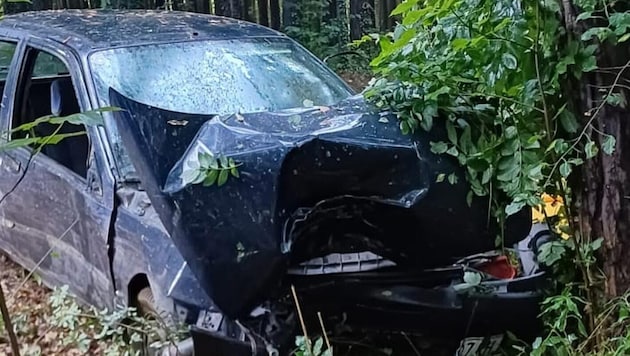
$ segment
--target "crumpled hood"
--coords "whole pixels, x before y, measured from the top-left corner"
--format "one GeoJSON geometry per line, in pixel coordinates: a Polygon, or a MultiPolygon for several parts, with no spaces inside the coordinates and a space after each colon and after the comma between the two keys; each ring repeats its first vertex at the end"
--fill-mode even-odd
{"type": "MultiPolygon", "coordinates": [[[[176,113],[137,103],[110,89],[110,103],[125,110],[114,113],[127,151],[165,227],[202,286],[220,309],[233,319],[247,314],[258,303],[278,292],[288,266],[333,252],[356,251],[371,251],[402,265],[424,268],[448,264],[458,257],[494,248],[494,227],[487,222],[487,200],[476,198],[470,208],[466,203],[467,187],[456,161],[430,153],[429,142],[440,138],[441,132],[402,135],[396,117],[377,113],[359,95],[344,101],[333,107],[317,107],[275,112],[210,116],[176,113]],[[197,160],[200,151],[230,157],[239,164],[240,177],[230,179],[221,187],[184,184],[183,167],[197,160]],[[458,184],[436,183],[437,175],[456,172],[461,177],[458,184]]],[[[522,239],[529,232],[530,222],[528,211],[512,218],[507,230],[508,244],[522,239]]]]}

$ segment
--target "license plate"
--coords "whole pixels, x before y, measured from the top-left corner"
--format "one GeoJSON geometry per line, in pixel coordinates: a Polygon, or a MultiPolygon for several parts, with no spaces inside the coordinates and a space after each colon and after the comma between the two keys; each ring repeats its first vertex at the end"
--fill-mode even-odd
{"type": "Polygon", "coordinates": [[[495,335],[490,337],[471,337],[463,339],[460,343],[460,345],[457,351],[456,356],[489,356],[494,354],[498,352],[500,346],[503,339],[503,335],[495,335]]]}

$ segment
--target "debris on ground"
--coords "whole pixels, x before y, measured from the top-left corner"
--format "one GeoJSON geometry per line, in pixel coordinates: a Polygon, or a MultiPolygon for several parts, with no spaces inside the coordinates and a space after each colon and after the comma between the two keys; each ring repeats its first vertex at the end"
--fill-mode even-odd
{"type": "MultiPolygon", "coordinates": [[[[65,346],[64,339],[68,337],[68,332],[54,325],[52,317],[53,309],[49,301],[52,291],[44,286],[36,274],[29,277],[29,273],[4,255],[0,253],[0,282],[6,294],[8,306],[21,347],[21,353],[26,356],[43,355],[84,355],[85,353],[75,346],[65,346]]],[[[0,324],[0,355],[11,355],[9,342],[5,336],[4,325],[0,324]]],[[[104,355],[104,342],[95,342],[90,345],[90,355],[104,355]]]]}

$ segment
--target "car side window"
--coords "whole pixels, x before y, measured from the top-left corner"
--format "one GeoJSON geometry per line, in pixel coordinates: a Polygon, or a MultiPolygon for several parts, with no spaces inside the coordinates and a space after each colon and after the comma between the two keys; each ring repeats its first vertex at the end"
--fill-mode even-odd
{"type": "MultiPolygon", "coordinates": [[[[28,48],[27,50],[17,88],[12,124],[12,128],[31,122],[41,117],[49,115],[56,116],[67,116],[81,112],[79,103],[69,70],[62,60],[54,55],[34,48],[28,48]]],[[[89,142],[84,126],[65,123],[60,127],[56,124],[46,123],[40,123],[31,132],[36,137],[44,137],[54,135],[69,135],[60,142],[44,146],[41,153],[69,169],[84,179],[87,174],[87,165],[89,150],[89,142]]],[[[25,137],[25,133],[15,132],[11,138],[25,137]]]]}
{"type": "Polygon", "coordinates": [[[34,65],[32,77],[34,78],[53,77],[65,75],[69,75],[68,69],[62,61],[58,58],[50,54],[41,51],[38,55],[34,65]]]}
{"type": "Polygon", "coordinates": [[[17,43],[5,42],[0,42],[0,96],[4,91],[5,86],[7,78],[11,64],[17,48],[17,43]]]}

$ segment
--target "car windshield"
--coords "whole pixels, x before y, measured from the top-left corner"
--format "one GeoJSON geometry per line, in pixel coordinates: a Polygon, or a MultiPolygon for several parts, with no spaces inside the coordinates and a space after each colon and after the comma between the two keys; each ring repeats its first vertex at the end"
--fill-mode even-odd
{"type": "MultiPolygon", "coordinates": [[[[151,106],[173,111],[194,114],[220,114],[274,111],[313,105],[326,106],[334,104],[352,94],[342,80],[309,53],[287,38],[252,38],[248,39],[216,40],[146,45],[103,50],[92,53],[89,58],[100,106],[109,106],[109,87],[134,100],[151,106]]],[[[122,149],[119,136],[111,128],[109,132],[120,168],[124,176],[133,171],[122,149]]]]}
{"type": "Polygon", "coordinates": [[[325,67],[293,42],[286,39],[249,39],[171,43],[112,49],[97,52],[89,56],[98,92],[106,99],[109,87],[134,100],[149,105],[173,111],[195,114],[224,114],[238,112],[242,113],[280,110],[309,105],[332,105],[350,94],[344,84],[325,67]]]}

